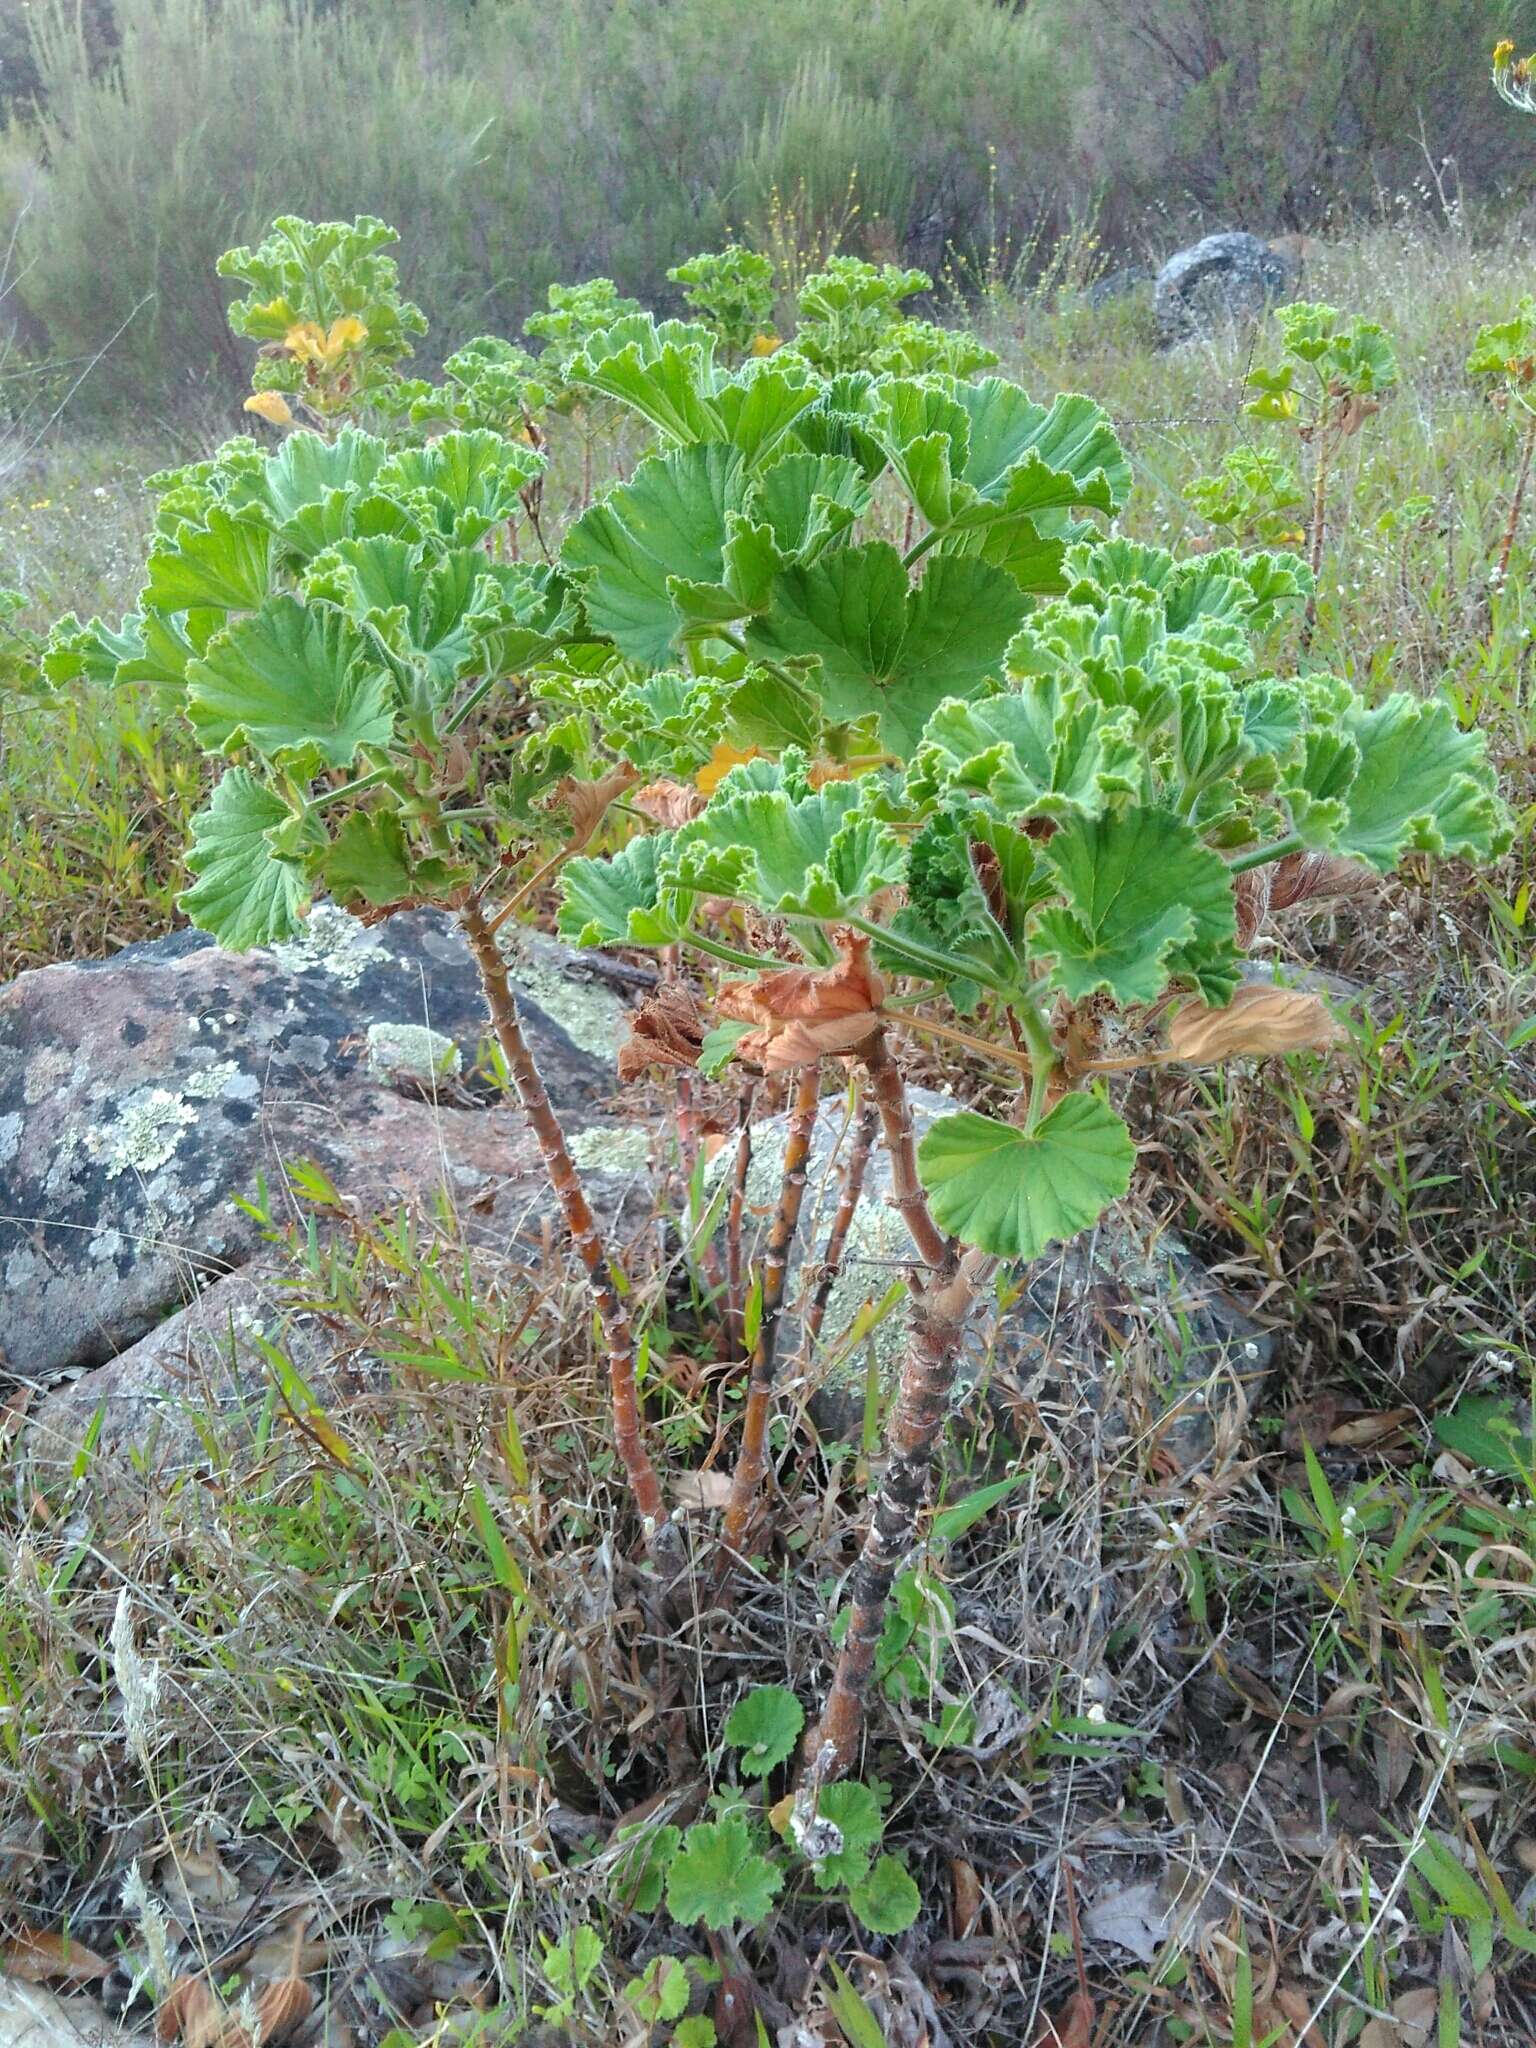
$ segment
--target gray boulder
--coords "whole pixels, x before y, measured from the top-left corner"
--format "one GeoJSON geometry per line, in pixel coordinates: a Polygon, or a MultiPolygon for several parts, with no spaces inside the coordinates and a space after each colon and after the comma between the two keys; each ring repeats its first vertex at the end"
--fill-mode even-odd
{"type": "MultiPolygon", "coordinates": [[[[262,1225],[239,1206],[263,1180],[281,1207],[283,1161],[312,1160],[357,1204],[385,1208],[437,1189],[475,1197],[534,1166],[520,1116],[479,1099],[463,1082],[487,1028],[477,980],[464,941],[443,914],[418,910],[371,929],[334,907],[320,906],[296,943],[232,956],[192,932],[131,949],[104,963],[54,966],[23,975],[0,993],[0,1367],[28,1380],[110,1359],[258,1252],[262,1225]]],[[[588,957],[522,934],[514,978],[555,1106],[572,1121],[590,1120],[612,1083],[612,1054],[626,1006],[588,957]]]]}
{"type": "Polygon", "coordinates": [[[1257,320],[1269,305],[1294,296],[1301,268],[1292,255],[1243,230],[1212,234],[1170,258],[1158,273],[1154,289],[1154,312],[1161,338],[1166,345],[1202,338],[1257,320]]]}

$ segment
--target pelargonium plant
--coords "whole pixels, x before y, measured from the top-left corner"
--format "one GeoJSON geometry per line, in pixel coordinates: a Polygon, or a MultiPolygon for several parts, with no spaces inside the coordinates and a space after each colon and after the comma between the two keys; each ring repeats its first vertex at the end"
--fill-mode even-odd
{"type": "Polygon", "coordinates": [[[1103,532],[1128,493],[1130,468],[1105,414],[1080,395],[1037,404],[1008,379],[822,372],[792,350],[727,368],[707,328],[628,313],[572,351],[564,374],[643,421],[655,450],[569,526],[551,564],[511,559],[538,451],[485,427],[399,448],[361,432],[293,433],[272,453],[243,440],[159,482],[160,509],[138,610],[115,629],[69,621],[55,636],[49,672],[148,677],[176,696],[205,748],[228,764],[194,831],[183,909],[227,946],[287,938],[320,891],[370,918],[429,902],[455,915],[479,967],[496,1036],[590,1283],[607,1354],[616,1444],[660,1578],[677,1595],[686,1559],[642,1426],[627,1294],[523,1035],[500,935],[547,879],[562,876],[561,930],[581,944],[657,948],[673,970],[637,1023],[628,1059],[795,1075],[793,1134],[760,1288],[737,1463],[722,1532],[722,1571],[760,1544],[782,1274],[823,1070],[849,1067],[875,1109],[911,1244],[907,1335],[831,1688],[806,1747],[809,1796],[853,1759],[893,1579],[914,1543],[969,1317],[1000,1273],[1087,1229],[1130,1185],[1136,1147],[1105,1092],[1109,1076],[1138,1060],[1211,1060],[1327,1042],[1337,1028],[1315,997],[1244,980],[1243,953],[1265,912],[1419,853],[1489,859],[1509,836],[1479,734],[1460,731],[1447,701],[1396,694],[1372,705],[1338,676],[1267,674],[1254,650],[1311,589],[1307,568],[1288,555],[1213,553],[1188,562],[1103,532]],[[916,1138],[898,1049],[925,1032],[959,1043],[1013,1084],[1004,1114],[956,1109],[916,1138]],[[616,800],[646,829],[600,851],[616,800]]]}

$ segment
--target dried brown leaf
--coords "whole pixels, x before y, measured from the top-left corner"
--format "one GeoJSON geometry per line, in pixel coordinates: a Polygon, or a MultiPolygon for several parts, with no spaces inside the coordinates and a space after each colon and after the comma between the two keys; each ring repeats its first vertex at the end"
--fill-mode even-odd
{"type": "Polygon", "coordinates": [[[66,1933],[24,1926],[0,1947],[0,1972],[18,1980],[34,1983],[52,1982],[83,1983],[98,1981],[108,1975],[112,1964],[66,1933]]]}
{"type": "Polygon", "coordinates": [[[1341,1040],[1346,1032],[1322,1001],[1313,995],[1256,983],[1241,986],[1228,1006],[1217,1010],[1197,1001],[1182,1006],[1169,1029],[1169,1057],[1192,1064],[1209,1064],[1244,1055],[1266,1055],[1301,1049],[1322,1049],[1341,1040]]]}
{"type": "Polygon", "coordinates": [[[1248,870],[1237,876],[1234,886],[1237,915],[1237,943],[1244,951],[1251,945],[1267,915],[1313,899],[1356,895],[1369,891],[1376,881],[1372,871],[1356,863],[1326,852],[1300,851],[1275,863],[1248,870]]]}
{"type": "Polygon", "coordinates": [[[659,780],[647,784],[634,793],[632,801],[637,809],[667,829],[674,829],[696,818],[707,807],[708,797],[699,790],[688,785],[669,780],[659,780]]]}
{"type": "Polygon", "coordinates": [[[628,1035],[617,1054],[618,1080],[628,1083],[653,1066],[668,1069],[691,1069],[697,1066],[706,1029],[705,1023],[689,990],[678,982],[663,983],[633,1014],[628,1035]]]}
{"type": "Polygon", "coordinates": [[[572,823],[568,851],[575,852],[586,846],[595,834],[612,802],[636,781],[636,771],[629,763],[621,763],[596,780],[586,781],[570,776],[563,777],[554,787],[545,807],[564,806],[572,823]]]}
{"type": "Polygon", "coordinates": [[[1092,2048],[1096,2009],[1091,1997],[1080,1991],[1069,1996],[1054,2016],[1048,2016],[1034,2037],[1030,2048],[1092,2048]]]}
{"type": "Polygon", "coordinates": [[[737,1043],[737,1054],[773,1072],[808,1064],[824,1056],[851,1053],[867,1042],[880,1027],[885,985],[869,958],[869,941],[856,934],[841,931],[836,937],[840,962],[832,969],[789,968],[748,981],[730,983],[721,989],[718,1004],[721,1015],[756,1027],[737,1043]]]}

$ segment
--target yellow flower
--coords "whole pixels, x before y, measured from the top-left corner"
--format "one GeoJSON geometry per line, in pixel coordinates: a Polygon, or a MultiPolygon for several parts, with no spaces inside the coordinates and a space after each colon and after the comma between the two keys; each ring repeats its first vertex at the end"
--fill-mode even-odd
{"type": "Polygon", "coordinates": [[[314,321],[298,322],[288,330],[284,338],[284,345],[291,354],[301,361],[323,364],[325,360],[326,340],[324,332],[314,321]]]}
{"type": "Polygon", "coordinates": [[[254,393],[244,401],[244,410],[255,414],[276,427],[292,422],[293,415],[290,408],[280,393],[268,390],[254,393]]]}
{"type": "Polygon", "coordinates": [[[1508,63],[1514,52],[1515,46],[1513,41],[1509,39],[1503,39],[1498,42],[1494,48],[1492,61],[1494,70],[1501,69],[1508,63]]]}
{"type": "Polygon", "coordinates": [[[766,357],[776,351],[781,345],[780,337],[760,332],[753,336],[751,352],[754,357],[766,357]]]}
{"type": "Polygon", "coordinates": [[[360,346],[367,338],[368,331],[364,323],[354,315],[340,317],[332,323],[326,342],[327,359],[333,360],[347,349],[360,346]]]}

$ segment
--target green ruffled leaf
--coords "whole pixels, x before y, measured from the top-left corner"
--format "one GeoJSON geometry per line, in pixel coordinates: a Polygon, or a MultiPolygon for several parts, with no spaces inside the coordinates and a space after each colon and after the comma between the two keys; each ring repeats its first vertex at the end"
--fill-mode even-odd
{"type": "Polygon", "coordinates": [[[1226,865],[1187,824],[1162,809],[1137,808],[1119,817],[1069,819],[1048,843],[1044,855],[1058,876],[1067,903],[1038,912],[1035,935],[1038,949],[1055,957],[1050,980],[1075,1001],[1103,989],[1122,1004],[1151,1003],[1176,975],[1194,980],[1206,1002],[1219,1007],[1229,1001],[1238,980],[1233,889],[1226,865]]]}
{"type": "Polygon", "coordinates": [[[884,1821],[875,1788],[856,1780],[843,1780],[819,1788],[816,1801],[816,1818],[833,1823],[842,1839],[842,1848],[812,1864],[814,1882],[823,1892],[859,1884],[869,1875],[872,1858],[882,1839],[884,1821]]]}
{"type": "Polygon", "coordinates": [[[202,658],[189,663],[187,713],[205,750],[230,753],[245,745],[304,776],[328,768],[350,768],[364,746],[387,746],[394,728],[394,685],[354,627],[334,612],[304,606],[284,595],[214,636],[202,658]]]}
{"type": "Polygon", "coordinates": [[[1140,789],[1144,763],[1129,714],[1108,715],[1092,700],[1061,689],[1054,679],[1039,679],[1016,692],[969,705],[951,700],[940,706],[928,723],[908,777],[908,791],[918,804],[957,790],[986,796],[1004,815],[1061,819],[1075,813],[1093,817],[1140,789]]]}
{"type": "Polygon", "coordinates": [[[562,894],[557,919],[560,935],[583,947],[628,943],[654,947],[675,943],[680,935],[682,910],[680,899],[658,875],[658,861],[665,841],[659,834],[635,838],[616,854],[605,858],[579,857],[567,863],[561,875],[562,894]]]}
{"type": "Polygon", "coordinates": [[[701,1822],[688,1829],[667,1873],[666,1902],[672,1918],[683,1925],[702,1923],[715,1931],[732,1926],[754,1926],[765,1918],[782,1884],[782,1873],[756,1849],[752,1832],[745,1819],[736,1814],[718,1823],[701,1822]]]}
{"type": "Polygon", "coordinates": [[[1347,817],[1336,843],[1336,851],[1365,861],[1382,873],[1391,872],[1409,849],[1486,861],[1509,846],[1512,829],[1509,814],[1497,795],[1495,777],[1486,760],[1483,734],[1459,731],[1450,705],[1440,698],[1419,700],[1399,692],[1373,710],[1354,709],[1346,719],[1346,731],[1360,751],[1360,768],[1346,796],[1347,817]]]}
{"type": "Polygon", "coordinates": [[[702,815],[677,831],[665,859],[665,874],[690,893],[734,897],[772,914],[828,921],[860,912],[874,894],[900,881],[905,873],[905,851],[888,825],[861,810],[866,793],[857,782],[836,782],[798,798],[783,788],[750,788],[729,776],[702,815]]]}
{"type": "Polygon", "coordinates": [[[415,886],[403,825],[395,811],[357,812],[346,818],[320,864],[320,872],[331,891],[343,902],[360,900],[379,907],[395,903],[411,895],[415,886]]]}
{"type": "Polygon", "coordinates": [[[187,865],[195,880],[178,898],[178,906],[194,925],[232,951],[289,939],[298,931],[310,893],[303,867],[274,857],[269,834],[292,819],[286,804],[245,768],[230,768],[215,787],[208,805],[194,816],[187,865]]]}
{"type": "Polygon", "coordinates": [[[917,1886],[902,1862],[893,1856],[882,1856],[876,1860],[868,1876],[849,1888],[849,1908],[860,1923],[876,1934],[893,1936],[904,1931],[914,1923],[921,1909],[921,1898],[917,1886]]]}
{"type": "Polygon", "coordinates": [[[791,1755],[805,1723],[804,1711],[794,1693],[781,1686],[757,1686],[737,1703],[724,1725],[723,1740],[739,1751],[738,1768],[744,1777],[765,1777],[791,1755]]]}
{"type": "Polygon", "coordinates": [[[821,689],[828,718],[841,724],[877,715],[885,744],[904,758],[914,752],[929,717],[945,698],[973,699],[1002,673],[1003,655],[1027,608],[1027,599],[1008,576],[980,561],[941,557],[931,562],[920,585],[911,589],[898,552],[884,542],[836,550],[808,568],[792,568],[775,584],[771,611],[748,623],[747,640],[754,653],[783,660],[813,655],[821,661],[821,689]]]}
{"type": "Polygon", "coordinates": [[[484,429],[446,434],[423,447],[399,449],[381,465],[374,479],[374,492],[383,496],[398,496],[429,509],[435,531],[455,546],[469,547],[520,511],[520,490],[544,468],[544,457],[533,448],[484,429]]]}
{"type": "Polygon", "coordinates": [[[937,1225],[962,1241],[1008,1259],[1035,1260],[1051,1242],[1068,1240],[1088,1228],[1129,1186],[1136,1151],[1124,1125],[1097,1095],[1071,1093],[1060,1101],[1031,1133],[972,1112],[939,1118],[918,1145],[918,1169],[937,1225]]]}
{"type": "Polygon", "coordinates": [[[172,614],[200,607],[225,612],[252,612],[265,600],[271,586],[272,541],[265,529],[236,517],[218,506],[211,506],[203,526],[181,525],[173,539],[156,544],[148,558],[144,606],[172,614]]]}

